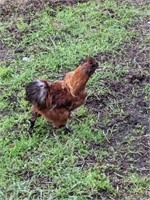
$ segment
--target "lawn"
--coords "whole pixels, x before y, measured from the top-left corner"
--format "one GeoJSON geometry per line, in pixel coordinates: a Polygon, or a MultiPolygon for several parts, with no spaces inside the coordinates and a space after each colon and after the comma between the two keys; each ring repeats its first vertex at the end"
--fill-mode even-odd
{"type": "Polygon", "coordinates": [[[142,4],[133,2],[108,0],[102,1],[95,0],[91,1],[44,1],[28,0],[22,3],[10,0],[1,5],[0,28],[0,108],[0,199],[20,200],[24,199],[61,200],[113,200],[146,200],[150,197],[148,152],[149,148],[148,142],[149,112],[149,52],[148,43],[150,38],[148,33],[149,23],[148,19],[150,7],[145,0],[142,4]],[[41,118],[38,119],[32,135],[29,134],[29,121],[31,113],[30,105],[24,100],[25,90],[25,84],[37,78],[45,78],[51,81],[62,79],[66,72],[72,70],[83,60],[92,55],[99,62],[99,67],[88,83],[87,87],[88,95],[86,104],[73,113],[68,123],[73,130],[73,134],[67,134],[63,129],[55,130],[51,124],[41,118]]]}

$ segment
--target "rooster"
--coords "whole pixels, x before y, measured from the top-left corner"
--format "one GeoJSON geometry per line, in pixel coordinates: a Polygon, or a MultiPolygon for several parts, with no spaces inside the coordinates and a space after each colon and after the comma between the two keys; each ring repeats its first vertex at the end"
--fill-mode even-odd
{"type": "Polygon", "coordinates": [[[69,72],[65,75],[64,80],[59,80],[53,83],[51,83],[47,80],[38,79],[26,85],[26,94],[25,99],[31,103],[32,107],[32,112],[31,127],[29,128],[33,129],[35,122],[37,117],[41,116],[45,118],[47,121],[52,122],[55,127],[58,128],[65,127],[67,131],[71,132],[70,131],[70,130],[67,126],[67,121],[70,116],[72,111],[77,108],[84,104],[87,94],[86,89],[85,91],[86,84],[89,79],[89,78],[94,72],[98,66],[98,64],[95,60],[94,58],[88,58],[84,63],[80,65],[73,71],[69,72]]]}

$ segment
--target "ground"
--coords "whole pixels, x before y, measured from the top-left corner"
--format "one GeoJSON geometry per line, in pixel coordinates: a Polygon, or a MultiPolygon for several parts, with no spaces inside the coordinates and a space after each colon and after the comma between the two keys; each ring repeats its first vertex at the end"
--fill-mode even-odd
{"type": "Polygon", "coordinates": [[[1,91],[0,102],[1,113],[0,126],[0,199],[63,199],[116,200],[146,200],[150,198],[149,177],[149,101],[149,30],[150,26],[148,1],[116,1],[110,0],[106,1],[66,0],[44,1],[30,0],[22,1],[1,1],[0,44],[0,87],[1,91]],[[37,78],[46,78],[52,81],[63,78],[66,72],[73,69],[83,60],[91,55],[99,62],[99,67],[87,86],[88,95],[86,104],[72,114],[69,123],[73,130],[73,134],[66,134],[64,130],[54,130],[51,124],[42,119],[38,120],[32,136],[29,135],[30,106],[24,99],[25,92],[24,87],[30,81],[37,78]]]}

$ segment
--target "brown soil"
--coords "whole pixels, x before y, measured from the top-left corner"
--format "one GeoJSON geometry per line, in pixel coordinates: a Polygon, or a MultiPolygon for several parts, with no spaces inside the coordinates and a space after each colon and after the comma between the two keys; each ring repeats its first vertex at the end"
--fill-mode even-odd
{"type": "MultiPolygon", "coordinates": [[[[27,20],[31,20],[34,16],[34,13],[38,11],[40,11],[46,6],[48,6],[53,9],[57,8],[59,6],[60,9],[60,6],[72,6],[78,3],[81,3],[89,1],[87,0],[28,0],[22,1],[24,0],[19,1],[15,0],[6,0],[1,3],[3,4],[0,4],[1,10],[1,14],[4,20],[6,20],[10,18],[11,17],[20,16],[20,15],[25,17],[27,16],[30,18],[27,20]],[[28,13],[32,13],[31,17],[30,14],[28,13]]],[[[54,12],[53,14],[55,14],[54,12]]]]}
{"type": "MultiPolygon", "coordinates": [[[[87,100],[87,105],[91,111],[95,113],[99,118],[99,123],[97,127],[101,128],[104,132],[106,139],[102,145],[97,143],[91,144],[90,149],[93,150],[100,149],[109,152],[102,162],[101,164],[108,166],[107,172],[114,187],[122,190],[122,195],[115,198],[124,200],[125,196],[132,187],[132,185],[125,185],[124,181],[124,177],[129,176],[130,173],[137,173],[142,176],[149,176],[149,167],[150,169],[149,156],[150,149],[149,142],[149,106],[148,93],[143,89],[149,82],[149,55],[150,55],[148,42],[144,41],[149,29],[148,19],[146,19],[138,22],[133,28],[139,32],[139,36],[133,38],[130,44],[123,44],[118,50],[116,54],[111,54],[107,52],[102,52],[95,56],[100,63],[108,62],[115,66],[124,67],[128,66],[129,67],[128,71],[124,73],[121,79],[112,81],[113,80],[103,80],[103,84],[107,87],[109,92],[104,96],[99,95],[97,96],[89,96],[87,100]],[[109,108],[110,102],[114,109],[122,107],[123,114],[118,113],[113,114],[112,109],[109,108]],[[108,124],[103,123],[103,119],[107,116],[109,120],[108,124]]],[[[139,196],[130,199],[141,199],[139,196]]],[[[96,162],[93,158],[90,162],[96,162]]],[[[147,198],[149,196],[143,196],[147,198]]]]}

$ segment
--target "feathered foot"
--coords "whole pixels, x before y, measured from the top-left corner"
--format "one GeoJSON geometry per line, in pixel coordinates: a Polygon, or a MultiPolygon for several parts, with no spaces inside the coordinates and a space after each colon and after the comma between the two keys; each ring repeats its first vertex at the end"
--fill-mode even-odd
{"type": "Polygon", "coordinates": [[[73,132],[73,131],[70,127],[66,125],[65,127],[65,131],[70,134],[74,133],[73,132]]]}
{"type": "Polygon", "coordinates": [[[37,118],[37,117],[41,116],[37,113],[33,113],[32,111],[32,115],[30,120],[28,121],[30,121],[29,134],[32,135],[34,126],[37,118]]]}

